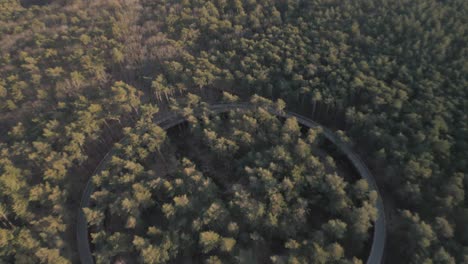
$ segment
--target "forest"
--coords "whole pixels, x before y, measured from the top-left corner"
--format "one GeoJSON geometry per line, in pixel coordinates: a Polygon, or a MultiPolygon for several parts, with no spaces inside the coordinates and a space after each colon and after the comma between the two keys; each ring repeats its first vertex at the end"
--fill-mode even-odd
{"type": "Polygon", "coordinates": [[[287,119],[283,122],[260,106],[248,112],[232,111],[221,116],[205,111],[198,117],[191,115],[186,116],[189,123],[172,129],[165,133],[150,120],[139,120],[135,129],[127,131],[125,142],[118,145],[112,156],[93,180],[97,188],[91,196],[93,206],[84,209],[88,221],[96,232],[91,234],[95,249],[97,263],[107,263],[111,258],[138,259],[143,263],[186,263],[191,261],[198,263],[316,263],[342,260],[346,263],[361,263],[355,255],[360,255],[368,238],[368,231],[377,215],[375,204],[377,192],[369,190],[367,182],[339,169],[332,157],[322,150],[321,144],[326,144],[318,128],[310,129],[305,134],[294,117],[287,119]]]}
{"type": "Polygon", "coordinates": [[[468,2],[464,0],[212,0],[54,0],[42,1],[0,0],[0,263],[81,263],[75,233],[82,195],[89,181],[96,185],[90,207],[84,209],[89,225],[89,240],[97,264],[132,260],[138,263],[240,263],[350,263],[366,263],[376,212],[376,193],[356,175],[317,130],[301,127],[294,118],[281,118],[264,111],[261,103],[254,112],[231,111],[217,116],[204,107],[222,100],[277,102],[281,107],[312,119],[342,136],[366,163],[375,178],[385,209],[387,233],[383,263],[468,263],[468,44],[468,2]],[[166,130],[154,123],[154,119],[172,113],[183,115],[188,121],[166,130]],[[202,115],[194,115],[197,108],[204,109],[202,115]],[[101,163],[111,153],[110,161],[101,163]]]}

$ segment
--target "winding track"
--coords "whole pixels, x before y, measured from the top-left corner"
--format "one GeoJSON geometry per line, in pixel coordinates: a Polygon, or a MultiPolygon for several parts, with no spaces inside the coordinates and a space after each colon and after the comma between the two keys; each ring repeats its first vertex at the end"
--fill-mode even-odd
{"type": "MultiPolygon", "coordinates": [[[[316,127],[322,127],[323,135],[334,144],[347,156],[362,178],[367,180],[371,190],[377,191],[378,195],[376,206],[378,210],[378,215],[374,227],[373,240],[369,256],[366,263],[369,264],[379,264],[383,263],[383,259],[386,237],[386,229],[384,207],[382,199],[373,176],[365,164],[351,148],[348,144],[343,141],[332,131],[309,119],[296,113],[285,111],[279,111],[272,108],[267,108],[270,113],[283,117],[295,117],[300,124],[309,128],[316,127]]],[[[83,208],[89,207],[90,197],[94,190],[92,179],[90,177],[83,192],[77,220],[77,246],[80,259],[83,264],[93,264],[94,262],[92,255],[88,238],[88,229],[87,222],[82,209],[83,208]]],[[[217,114],[237,109],[240,110],[255,110],[257,106],[246,103],[230,103],[228,104],[219,104],[211,105],[210,109],[213,113],[217,114]]],[[[176,125],[183,123],[185,119],[183,116],[172,113],[153,121],[165,130],[176,125]]],[[[98,165],[92,175],[101,171],[103,166],[108,160],[112,156],[113,150],[110,150],[104,157],[98,165]]],[[[124,137],[120,142],[125,141],[124,137]]]]}

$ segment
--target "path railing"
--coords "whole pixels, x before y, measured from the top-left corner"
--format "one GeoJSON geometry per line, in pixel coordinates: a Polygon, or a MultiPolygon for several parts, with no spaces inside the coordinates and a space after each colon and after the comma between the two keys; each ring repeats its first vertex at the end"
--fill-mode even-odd
{"type": "MultiPolygon", "coordinates": [[[[332,131],[309,119],[301,115],[291,112],[276,109],[272,107],[263,107],[273,114],[284,118],[295,117],[300,124],[309,128],[316,127],[320,127],[325,137],[337,146],[340,151],[349,159],[362,178],[366,179],[369,184],[371,190],[375,190],[378,194],[376,205],[378,211],[378,215],[374,225],[374,230],[372,244],[369,256],[366,262],[368,264],[382,264],[386,238],[386,232],[385,215],[383,202],[375,180],[373,176],[365,164],[349,145],[340,138],[332,131]]],[[[99,164],[88,181],[83,192],[77,220],[77,243],[80,260],[84,264],[93,264],[94,262],[90,247],[90,243],[88,239],[88,226],[87,221],[83,212],[83,208],[89,207],[91,194],[95,190],[92,181],[92,176],[100,172],[103,166],[112,155],[114,150],[112,148],[104,157],[99,164]]],[[[208,107],[214,114],[218,114],[232,110],[255,110],[258,106],[247,103],[228,103],[224,104],[215,104],[208,107]]],[[[175,113],[169,113],[154,121],[164,129],[166,129],[182,123],[187,119],[183,116],[175,113]]],[[[119,143],[123,142],[125,138],[119,141],[119,143]]]]}

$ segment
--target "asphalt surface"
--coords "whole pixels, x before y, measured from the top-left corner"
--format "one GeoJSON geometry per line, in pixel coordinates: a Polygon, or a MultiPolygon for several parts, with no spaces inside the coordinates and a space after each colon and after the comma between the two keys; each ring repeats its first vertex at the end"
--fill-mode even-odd
{"type": "MultiPolygon", "coordinates": [[[[374,230],[372,244],[369,256],[366,262],[368,264],[379,264],[383,263],[383,259],[386,237],[386,230],[384,206],[381,196],[373,176],[365,164],[346,142],[342,140],[332,131],[305,117],[292,112],[282,111],[272,108],[268,108],[270,113],[283,117],[295,117],[300,124],[310,128],[317,127],[321,128],[325,137],[334,144],[346,155],[358,172],[360,176],[368,181],[370,189],[377,191],[378,197],[376,205],[378,212],[377,220],[374,225],[374,230]]],[[[92,176],[88,181],[86,186],[83,192],[77,220],[77,246],[80,259],[82,264],[93,264],[94,262],[90,247],[90,243],[88,237],[88,225],[82,209],[90,206],[90,197],[94,190],[92,176]]],[[[216,104],[210,106],[210,110],[216,114],[236,109],[245,110],[254,110],[257,106],[246,103],[231,103],[227,104],[216,104]]],[[[164,129],[168,129],[185,121],[185,117],[172,113],[168,114],[153,121],[164,129]]],[[[95,170],[92,175],[98,174],[113,154],[113,150],[110,150],[101,161],[95,170]]],[[[120,142],[125,141],[124,137],[120,142]]]]}

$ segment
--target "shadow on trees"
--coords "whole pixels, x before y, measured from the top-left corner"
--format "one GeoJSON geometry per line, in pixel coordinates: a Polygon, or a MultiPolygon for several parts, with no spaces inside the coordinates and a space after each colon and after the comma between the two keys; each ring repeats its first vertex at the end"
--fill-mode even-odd
{"type": "Polygon", "coordinates": [[[22,7],[27,8],[34,6],[44,6],[52,3],[54,1],[52,0],[21,0],[19,1],[22,7]]]}

